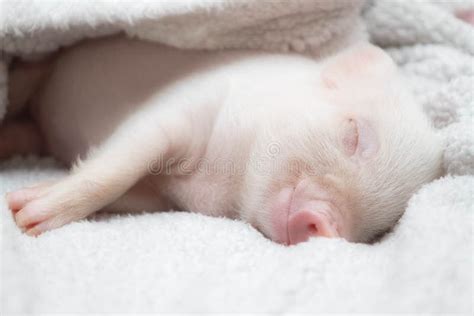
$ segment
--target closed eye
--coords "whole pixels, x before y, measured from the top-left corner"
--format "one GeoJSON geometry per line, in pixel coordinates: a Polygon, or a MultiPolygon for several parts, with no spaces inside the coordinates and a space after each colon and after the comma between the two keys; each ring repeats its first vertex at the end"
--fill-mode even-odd
{"type": "Polygon", "coordinates": [[[345,154],[351,156],[355,154],[357,150],[359,142],[359,133],[356,121],[352,119],[346,120],[346,124],[344,124],[344,128],[342,141],[345,154]]]}
{"type": "Polygon", "coordinates": [[[358,119],[356,120],[351,118],[346,120],[343,126],[343,133],[342,142],[345,154],[349,156],[355,156],[361,159],[369,159],[377,153],[379,146],[378,138],[376,133],[370,122],[362,119],[358,119]]]}

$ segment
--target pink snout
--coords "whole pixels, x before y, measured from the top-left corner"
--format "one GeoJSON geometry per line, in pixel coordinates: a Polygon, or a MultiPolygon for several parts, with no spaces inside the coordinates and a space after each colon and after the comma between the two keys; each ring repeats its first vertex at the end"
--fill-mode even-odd
{"type": "Polygon", "coordinates": [[[325,187],[310,179],[304,179],[298,182],[294,189],[290,187],[284,188],[279,192],[271,206],[272,222],[273,231],[269,234],[273,240],[286,245],[294,245],[298,243],[306,241],[311,237],[344,237],[347,233],[347,228],[341,217],[341,213],[338,207],[333,203],[337,200],[341,200],[338,196],[329,191],[325,187]]]}
{"type": "Polygon", "coordinates": [[[336,224],[333,220],[330,215],[323,211],[303,210],[292,213],[288,220],[288,229],[289,243],[292,245],[306,241],[311,237],[340,237],[336,227],[336,224]]]}

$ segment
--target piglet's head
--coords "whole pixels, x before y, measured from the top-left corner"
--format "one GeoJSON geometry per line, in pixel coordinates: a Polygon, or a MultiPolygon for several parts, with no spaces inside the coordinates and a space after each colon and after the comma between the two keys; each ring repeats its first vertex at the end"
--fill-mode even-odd
{"type": "MultiPolygon", "coordinates": [[[[294,125],[287,123],[283,132],[273,131],[281,145],[281,153],[276,163],[280,168],[272,168],[272,173],[249,178],[250,188],[259,193],[250,208],[259,210],[247,215],[247,219],[273,240],[285,244],[297,244],[313,237],[342,238],[357,242],[367,242],[393,227],[403,213],[408,199],[424,184],[440,175],[442,144],[408,90],[390,57],[380,49],[368,44],[361,44],[325,61],[318,71],[312,92],[307,94],[307,99],[300,97],[306,93],[302,90],[298,103],[308,103],[298,108],[293,105],[291,109],[294,125]]],[[[262,137],[261,144],[273,141],[262,137]]],[[[282,118],[288,121],[288,113],[282,118]]]]}

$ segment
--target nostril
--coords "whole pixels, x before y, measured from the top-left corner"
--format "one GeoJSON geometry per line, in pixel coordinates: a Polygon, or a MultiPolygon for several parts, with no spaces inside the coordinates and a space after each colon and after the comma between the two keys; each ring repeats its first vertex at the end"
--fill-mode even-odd
{"type": "Polygon", "coordinates": [[[310,236],[314,236],[318,235],[318,229],[316,224],[312,224],[308,225],[308,233],[310,236]]]}

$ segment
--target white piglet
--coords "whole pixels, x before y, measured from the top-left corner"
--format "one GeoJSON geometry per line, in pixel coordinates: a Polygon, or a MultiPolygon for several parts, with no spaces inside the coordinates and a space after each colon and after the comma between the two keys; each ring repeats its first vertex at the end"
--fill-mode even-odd
{"type": "Polygon", "coordinates": [[[33,149],[42,151],[69,165],[76,164],[66,178],[8,193],[7,199],[18,226],[30,235],[36,235],[86,217],[99,210],[122,211],[160,211],[174,209],[241,219],[250,223],[270,239],[283,244],[295,244],[316,236],[341,237],[353,242],[368,242],[393,227],[403,213],[409,198],[425,183],[437,178],[441,172],[442,142],[407,89],[394,63],[381,49],[363,43],[320,62],[304,56],[247,51],[208,52],[176,50],[162,45],[119,37],[84,42],[64,50],[43,66],[20,66],[12,72],[11,91],[23,91],[21,101],[12,100],[11,104],[27,102],[33,123],[8,119],[1,132],[4,156],[33,149]],[[15,145],[6,139],[15,131],[15,145]],[[31,92],[29,100],[24,96],[31,92]]]}

